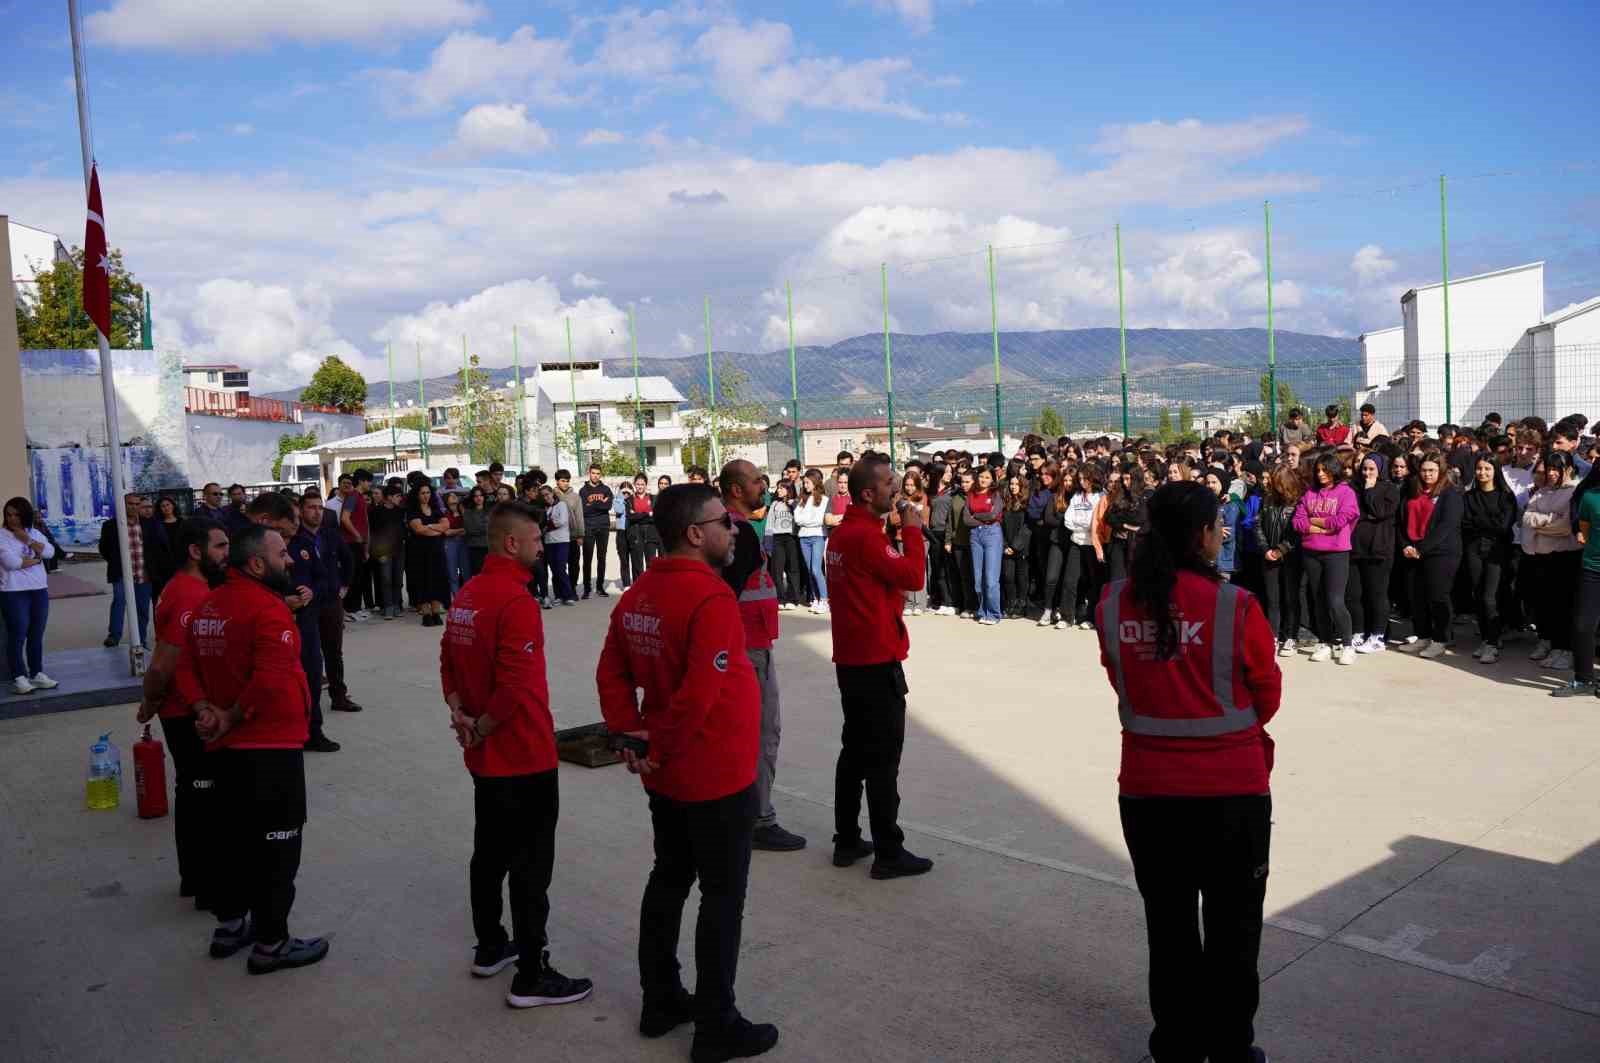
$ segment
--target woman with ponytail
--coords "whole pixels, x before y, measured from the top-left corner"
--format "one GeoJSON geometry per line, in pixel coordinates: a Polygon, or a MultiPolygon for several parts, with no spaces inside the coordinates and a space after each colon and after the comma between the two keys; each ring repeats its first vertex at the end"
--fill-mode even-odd
{"type": "Polygon", "coordinates": [[[1153,492],[1127,578],[1110,583],[1097,611],[1103,663],[1117,696],[1123,736],[1119,781],[1121,822],[1145,909],[1150,956],[1150,997],[1155,1026],[1148,1043],[1154,1059],[1266,1060],[1254,1043],[1253,1019],[1259,1003],[1258,957],[1269,859],[1273,741],[1263,728],[1278,709],[1282,689],[1272,629],[1254,596],[1219,577],[1214,564],[1224,542],[1220,499],[1201,482],[1171,482],[1153,492]]]}

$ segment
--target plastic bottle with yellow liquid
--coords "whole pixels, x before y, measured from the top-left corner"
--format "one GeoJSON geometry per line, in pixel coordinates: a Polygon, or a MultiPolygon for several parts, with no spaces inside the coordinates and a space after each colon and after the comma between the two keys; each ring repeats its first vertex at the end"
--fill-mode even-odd
{"type": "Polygon", "coordinates": [[[120,751],[111,741],[110,733],[106,733],[90,746],[89,770],[86,786],[86,806],[92,810],[110,810],[119,807],[121,772],[120,751]]]}

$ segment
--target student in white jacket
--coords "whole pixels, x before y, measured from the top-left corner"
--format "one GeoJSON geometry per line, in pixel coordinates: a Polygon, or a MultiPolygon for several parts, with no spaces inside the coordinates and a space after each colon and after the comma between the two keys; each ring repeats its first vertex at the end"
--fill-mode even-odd
{"type": "Polygon", "coordinates": [[[45,562],[54,556],[54,547],[35,526],[35,512],[30,500],[17,496],[4,503],[3,528],[0,532],[0,612],[4,619],[7,642],[7,660],[11,670],[13,691],[19,695],[54,688],[59,684],[42,671],[43,637],[48,618],[49,602],[45,562]]]}
{"type": "Polygon", "coordinates": [[[825,554],[825,520],[830,508],[830,501],[823,492],[823,483],[820,471],[814,469],[808,471],[802,483],[803,496],[801,501],[794,509],[794,524],[802,555],[811,578],[813,594],[811,609],[815,613],[826,613],[828,609],[826,580],[824,572],[825,554]]]}

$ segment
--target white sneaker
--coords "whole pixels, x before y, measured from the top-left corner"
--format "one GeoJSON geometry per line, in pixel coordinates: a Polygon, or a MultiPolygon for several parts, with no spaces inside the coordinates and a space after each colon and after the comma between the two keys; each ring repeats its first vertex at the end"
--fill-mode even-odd
{"type": "Polygon", "coordinates": [[[1573,661],[1570,651],[1562,650],[1554,650],[1540,662],[1542,668],[1558,671],[1567,671],[1572,669],[1573,661]]]}
{"type": "Polygon", "coordinates": [[[1338,664],[1346,666],[1354,665],[1357,659],[1356,654],[1356,648],[1350,645],[1346,645],[1340,649],[1336,659],[1338,664]]]}
{"type": "Polygon", "coordinates": [[[1490,648],[1490,644],[1486,641],[1480,643],[1478,647],[1473,651],[1472,656],[1474,660],[1481,660],[1485,651],[1490,648]]]}
{"type": "Polygon", "coordinates": [[[1053,624],[1054,630],[1067,630],[1070,626],[1066,618],[1057,618],[1053,624]]]}
{"type": "Polygon", "coordinates": [[[1083,630],[1090,631],[1095,630],[1093,622],[1088,620],[1084,620],[1079,622],[1077,626],[1079,630],[1083,630]]]}
{"type": "Polygon", "coordinates": [[[940,607],[937,611],[938,615],[947,616],[953,616],[957,614],[956,609],[952,606],[947,605],[940,607]]]}
{"type": "Polygon", "coordinates": [[[1319,642],[1307,641],[1301,641],[1297,643],[1297,650],[1301,653],[1312,654],[1323,644],[1319,642]]]}
{"type": "Polygon", "coordinates": [[[985,618],[980,618],[979,623],[985,626],[994,626],[998,624],[998,621],[992,618],[984,617],[985,618]]]}
{"type": "Polygon", "coordinates": [[[1551,643],[1547,640],[1541,639],[1529,654],[1529,659],[1535,661],[1540,661],[1547,657],[1552,651],[1551,643]]]}
{"type": "MultiPolygon", "coordinates": [[[[1383,634],[1374,634],[1369,637],[1366,643],[1364,652],[1371,653],[1382,653],[1387,651],[1387,645],[1383,634]]],[[[1357,648],[1359,652],[1363,648],[1359,646],[1357,648]]]]}
{"type": "Polygon", "coordinates": [[[1418,657],[1425,659],[1436,659],[1443,656],[1447,649],[1447,645],[1444,641],[1433,640],[1426,648],[1419,652],[1418,657]]]}
{"type": "Polygon", "coordinates": [[[1488,665],[1497,663],[1500,655],[1500,651],[1498,647],[1489,644],[1478,659],[1483,664],[1488,665]]]}
{"type": "Polygon", "coordinates": [[[829,606],[827,600],[820,600],[815,607],[815,611],[821,615],[825,615],[829,613],[829,606]]]}
{"type": "Polygon", "coordinates": [[[1282,657],[1288,657],[1293,655],[1296,651],[1296,646],[1295,639],[1283,639],[1278,650],[1278,655],[1282,657]]]}
{"type": "Polygon", "coordinates": [[[1314,648],[1309,657],[1310,661],[1316,663],[1326,662],[1332,658],[1332,647],[1325,643],[1319,643],[1314,648]]]}
{"type": "Polygon", "coordinates": [[[1363,654],[1374,652],[1372,648],[1373,643],[1377,642],[1381,644],[1381,636],[1358,634],[1355,638],[1353,644],[1353,648],[1357,654],[1363,654]]]}
{"type": "Polygon", "coordinates": [[[1432,645],[1432,640],[1419,638],[1408,642],[1398,647],[1399,652],[1410,654],[1419,654],[1428,649],[1432,645]]]}
{"type": "Polygon", "coordinates": [[[21,695],[32,693],[34,688],[29,680],[26,676],[18,676],[13,679],[12,689],[15,693],[21,695]]]}
{"type": "Polygon", "coordinates": [[[54,689],[58,687],[59,683],[41,671],[31,677],[30,683],[34,690],[43,690],[54,689]]]}
{"type": "Polygon", "coordinates": [[[362,609],[355,612],[355,617],[357,621],[364,622],[371,620],[371,614],[368,610],[362,609]]]}
{"type": "Polygon", "coordinates": [[[1043,628],[1049,627],[1054,623],[1055,617],[1053,611],[1049,610],[1045,610],[1041,615],[1036,626],[1043,628]]]}

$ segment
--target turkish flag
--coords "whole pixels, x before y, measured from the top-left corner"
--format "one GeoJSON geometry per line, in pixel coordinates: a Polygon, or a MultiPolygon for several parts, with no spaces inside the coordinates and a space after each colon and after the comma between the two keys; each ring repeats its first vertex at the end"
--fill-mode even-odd
{"type": "Polygon", "coordinates": [[[84,247],[84,260],[82,301],[85,310],[100,332],[109,340],[112,323],[111,313],[110,268],[97,167],[92,163],[84,247]]]}

